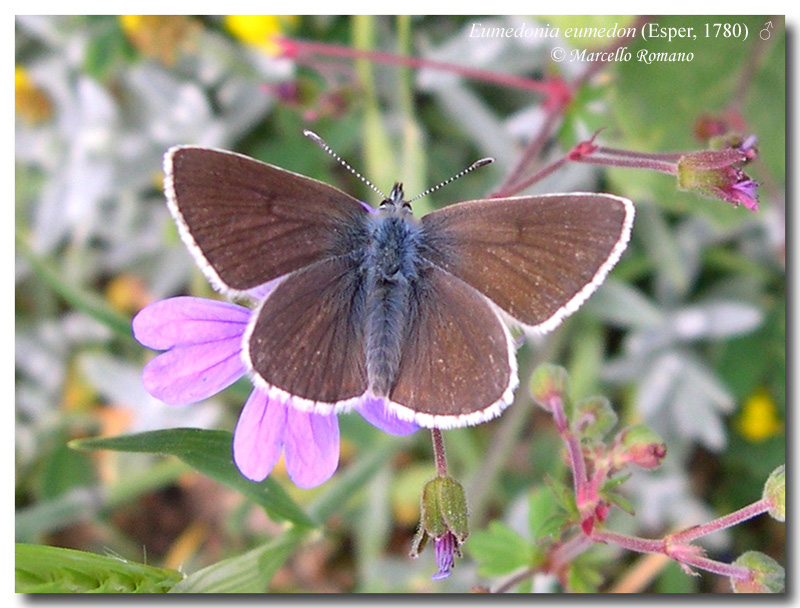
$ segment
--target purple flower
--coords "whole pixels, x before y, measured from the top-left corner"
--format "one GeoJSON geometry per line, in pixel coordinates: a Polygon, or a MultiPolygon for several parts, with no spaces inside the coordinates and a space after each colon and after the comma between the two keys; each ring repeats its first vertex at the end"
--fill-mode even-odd
{"type": "Polygon", "coordinates": [[[743,205],[752,211],[758,211],[758,196],[757,191],[759,184],[750,178],[742,171],[736,168],[729,168],[724,182],[719,185],[709,184],[704,187],[706,194],[725,201],[735,206],[743,205]]]}
{"type": "MultiPolygon", "coordinates": [[[[167,351],[152,359],[143,369],[143,384],[152,395],[171,405],[184,405],[205,399],[224,389],[246,374],[247,370],[241,356],[243,336],[254,311],[231,303],[192,297],[175,297],[150,304],[139,312],[133,320],[133,331],[137,340],[147,347],[167,351]]],[[[339,430],[336,416],[304,412],[292,406],[291,399],[277,399],[256,387],[245,403],[234,432],[233,450],[234,462],[244,476],[259,482],[269,475],[283,451],[289,477],[297,486],[307,488],[319,485],[331,477],[338,466],[339,448],[339,430]]],[[[364,398],[357,410],[373,425],[391,434],[404,435],[418,430],[415,424],[399,420],[387,411],[381,399],[364,398]]]]}
{"type": "Polygon", "coordinates": [[[434,554],[438,570],[431,578],[437,581],[448,578],[456,556],[461,557],[460,546],[466,541],[469,534],[467,520],[467,507],[463,487],[454,479],[446,475],[439,475],[424,485],[422,496],[420,524],[413,540],[410,556],[416,558],[430,539],[434,541],[434,554]]]}
{"type": "Polygon", "coordinates": [[[454,565],[454,558],[457,554],[460,558],[460,551],[458,547],[458,542],[453,533],[448,530],[441,538],[434,539],[434,550],[436,563],[439,571],[431,576],[432,580],[438,581],[446,579],[450,576],[450,571],[454,565]]]}
{"type": "Polygon", "coordinates": [[[695,190],[706,196],[723,200],[735,206],[742,205],[753,211],[758,211],[757,182],[751,179],[738,165],[747,162],[754,152],[755,138],[747,138],[740,148],[732,148],[718,151],[708,150],[692,153],[682,157],[677,163],[678,187],[685,190],[695,190]]]}

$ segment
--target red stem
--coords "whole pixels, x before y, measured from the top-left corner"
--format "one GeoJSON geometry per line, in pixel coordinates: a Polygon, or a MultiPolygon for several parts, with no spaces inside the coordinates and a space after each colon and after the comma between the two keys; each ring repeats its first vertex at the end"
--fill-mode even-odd
{"type": "Polygon", "coordinates": [[[436,428],[431,428],[434,457],[437,475],[442,477],[447,475],[447,465],[443,440],[443,437],[440,429],[436,428]]]}
{"type": "Polygon", "coordinates": [[[762,499],[734,512],[701,525],[691,527],[673,534],[669,536],[671,542],[688,543],[695,539],[723,529],[728,528],[768,511],[770,507],[770,502],[766,499],[762,499]]]}
{"type": "Polygon", "coordinates": [[[538,172],[533,178],[529,178],[523,181],[518,181],[523,173],[537,158],[555,129],[563,110],[562,106],[554,106],[547,109],[547,114],[545,120],[540,129],[538,135],[529,142],[516,165],[490,197],[494,198],[508,196],[521,191],[561,166],[560,164],[546,173],[538,172]]]}
{"type": "Polygon", "coordinates": [[[575,159],[575,162],[606,166],[611,166],[654,170],[663,173],[673,175],[677,175],[677,164],[673,163],[655,160],[651,160],[643,158],[603,157],[593,155],[575,159]]]}
{"type": "Polygon", "coordinates": [[[566,415],[563,408],[563,401],[560,395],[551,399],[552,411],[557,430],[565,443],[567,448],[573,475],[574,489],[576,498],[576,502],[579,509],[585,504],[587,496],[587,472],[580,443],[578,439],[570,430],[566,415]]]}
{"type": "Polygon", "coordinates": [[[469,79],[479,80],[509,87],[527,90],[547,95],[553,94],[554,86],[548,81],[543,82],[515,76],[428,59],[394,54],[386,52],[356,49],[349,47],[297,39],[279,38],[278,42],[283,48],[287,56],[294,57],[300,54],[312,54],[353,59],[365,59],[375,62],[417,68],[426,68],[455,73],[469,79]]]}

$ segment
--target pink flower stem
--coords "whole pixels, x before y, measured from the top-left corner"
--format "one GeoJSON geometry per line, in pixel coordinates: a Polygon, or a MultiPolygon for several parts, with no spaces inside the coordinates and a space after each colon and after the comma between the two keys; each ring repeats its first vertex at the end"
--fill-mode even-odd
{"type": "Polygon", "coordinates": [[[547,109],[546,117],[536,137],[532,139],[525,148],[516,165],[490,197],[495,198],[509,196],[521,191],[558,168],[563,164],[563,160],[556,166],[547,171],[543,170],[537,173],[534,177],[519,181],[521,176],[536,159],[542,151],[546,143],[553,133],[561,117],[563,109],[559,106],[554,106],[547,109]]]}
{"type": "Polygon", "coordinates": [[[374,62],[416,68],[425,68],[454,73],[466,78],[488,82],[503,86],[531,91],[546,95],[552,94],[557,86],[548,81],[539,81],[439,61],[370,50],[356,49],[350,47],[290,38],[281,38],[277,41],[282,47],[286,55],[293,58],[304,55],[318,55],[330,57],[339,57],[353,60],[364,59],[374,62]]]}
{"type": "Polygon", "coordinates": [[[679,152],[657,153],[650,153],[633,151],[629,150],[598,146],[595,152],[601,155],[618,156],[622,156],[630,158],[635,158],[656,160],[676,162],[686,154],[679,152]]]}
{"type": "Polygon", "coordinates": [[[650,553],[663,554],[681,563],[714,573],[738,579],[747,579],[750,575],[750,570],[744,567],[727,564],[710,559],[698,554],[694,554],[686,551],[672,551],[674,543],[665,539],[647,539],[620,534],[605,530],[596,529],[592,532],[591,539],[597,542],[602,542],[615,545],[630,550],[642,553],[650,553]]]}
{"type": "Polygon", "coordinates": [[[762,499],[754,503],[724,516],[701,525],[693,526],[682,531],[669,535],[670,542],[684,543],[684,544],[711,533],[728,528],[768,511],[770,507],[770,502],[766,499],[762,499]]]}
{"type": "Polygon", "coordinates": [[[594,542],[591,538],[583,534],[577,534],[556,548],[550,556],[551,570],[557,572],[572,562],[580,555],[588,549],[594,542]]]}
{"type": "Polygon", "coordinates": [[[502,187],[489,196],[489,198],[497,198],[509,196],[521,191],[539,181],[563,166],[570,159],[565,155],[541,169],[533,175],[507,188],[502,187]]]}
{"type": "Polygon", "coordinates": [[[642,158],[602,157],[591,155],[576,159],[575,162],[607,166],[623,167],[652,170],[667,174],[673,175],[677,175],[677,164],[663,161],[642,158]]]}
{"type": "Polygon", "coordinates": [[[686,555],[681,557],[678,561],[685,564],[720,575],[732,578],[745,580],[750,578],[752,575],[751,569],[745,567],[732,564],[728,564],[714,560],[701,556],[686,555]]]}
{"type": "Polygon", "coordinates": [[[579,440],[570,430],[568,421],[564,411],[562,397],[558,395],[553,397],[550,401],[556,428],[566,445],[572,471],[576,501],[579,511],[587,500],[587,472],[579,440]]]}
{"type": "Polygon", "coordinates": [[[441,430],[437,428],[431,429],[435,464],[438,477],[439,476],[447,476],[447,465],[443,439],[441,430]]]}

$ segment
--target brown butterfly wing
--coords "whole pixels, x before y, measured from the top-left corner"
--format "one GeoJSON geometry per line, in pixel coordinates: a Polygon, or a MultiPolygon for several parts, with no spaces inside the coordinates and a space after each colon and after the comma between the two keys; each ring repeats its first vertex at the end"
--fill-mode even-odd
{"type": "Polygon", "coordinates": [[[510,335],[490,303],[474,289],[461,280],[437,267],[430,265],[422,271],[422,277],[411,300],[406,333],[396,380],[388,396],[400,417],[413,420],[422,426],[443,428],[474,424],[498,415],[510,402],[517,381],[514,351],[510,335]]]}
{"type": "Polygon", "coordinates": [[[265,389],[276,388],[294,397],[294,406],[327,414],[333,407],[346,408],[346,402],[363,394],[367,388],[365,340],[362,320],[365,295],[362,281],[351,258],[337,257],[319,262],[284,278],[264,301],[245,337],[245,359],[254,374],[256,385],[265,389]]]}
{"type": "Polygon", "coordinates": [[[178,224],[183,239],[214,287],[224,292],[244,292],[320,260],[346,254],[364,244],[367,212],[358,201],[333,187],[235,153],[198,147],[176,147],[165,155],[165,186],[169,207],[178,224]]]}

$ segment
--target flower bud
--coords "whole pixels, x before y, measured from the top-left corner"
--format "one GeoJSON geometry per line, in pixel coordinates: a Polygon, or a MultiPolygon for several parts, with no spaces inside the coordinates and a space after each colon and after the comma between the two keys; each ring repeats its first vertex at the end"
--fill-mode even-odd
{"type": "Polygon", "coordinates": [[[450,476],[439,476],[428,482],[423,489],[421,504],[421,522],[412,546],[411,557],[417,557],[429,538],[433,539],[436,560],[439,571],[431,577],[435,580],[441,580],[448,577],[456,556],[461,557],[460,546],[468,538],[467,509],[463,487],[450,476]]]}
{"type": "Polygon", "coordinates": [[[750,159],[753,142],[747,140],[748,149],[740,148],[731,148],[724,150],[706,150],[684,155],[677,163],[678,188],[682,190],[694,190],[710,198],[721,199],[735,206],[743,205],[753,211],[758,210],[757,183],[736,166],[750,159]]]}
{"type": "Polygon", "coordinates": [[[530,384],[531,393],[535,401],[544,409],[549,412],[553,412],[553,399],[562,399],[566,391],[567,375],[566,370],[559,366],[551,364],[543,364],[536,369],[531,377],[530,384]]]}
{"type": "Polygon", "coordinates": [[[734,593],[780,593],[784,590],[785,571],[775,560],[759,552],[750,551],[741,555],[733,564],[750,569],[750,577],[746,579],[740,579],[730,578],[734,593]]]}
{"type": "Polygon", "coordinates": [[[785,521],[785,465],[780,465],[770,476],[765,484],[763,498],[770,503],[769,513],[772,517],[781,522],[785,521]]]}
{"type": "Polygon", "coordinates": [[[630,463],[646,469],[653,469],[658,467],[666,455],[666,445],[659,435],[644,425],[636,425],[623,429],[616,438],[612,456],[614,466],[619,469],[624,465],[630,463]]]}

